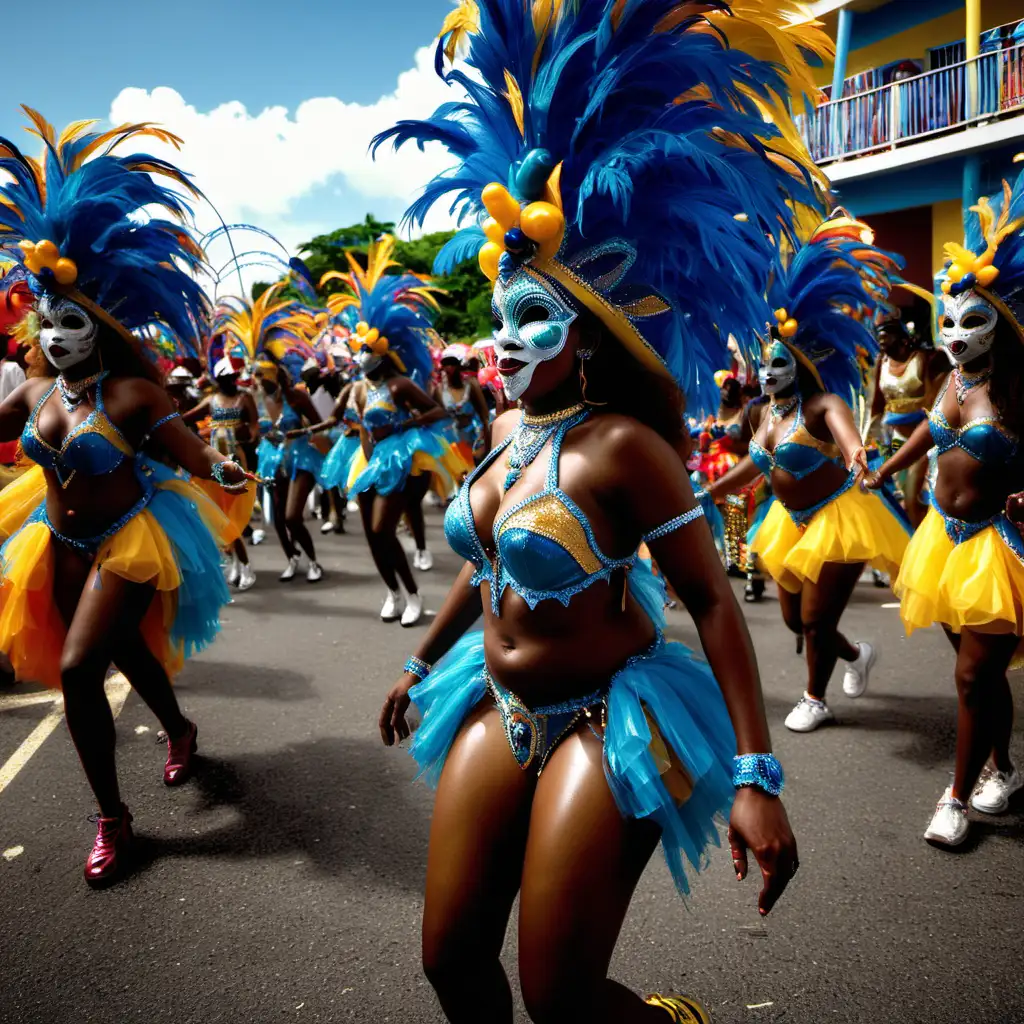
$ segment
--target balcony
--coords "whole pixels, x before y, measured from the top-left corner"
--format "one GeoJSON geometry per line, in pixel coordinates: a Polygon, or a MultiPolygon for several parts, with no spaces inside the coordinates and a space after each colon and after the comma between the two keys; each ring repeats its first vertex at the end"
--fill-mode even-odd
{"type": "Polygon", "coordinates": [[[796,119],[812,157],[819,164],[886,151],[984,121],[989,121],[1013,112],[1024,112],[1024,43],[989,52],[886,85],[861,91],[821,105],[810,115],[801,115],[796,119]]]}

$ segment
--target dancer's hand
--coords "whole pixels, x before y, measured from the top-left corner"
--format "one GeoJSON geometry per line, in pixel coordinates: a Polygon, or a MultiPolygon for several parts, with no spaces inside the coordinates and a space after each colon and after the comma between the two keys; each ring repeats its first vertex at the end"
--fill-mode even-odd
{"type": "Polygon", "coordinates": [[[375,428],[370,432],[374,440],[378,442],[383,440],[395,433],[395,427],[389,423],[375,428]]]}
{"type": "Polygon", "coordinates": [[[773,797],[754,787],[741,787],[737,792],[732,811],[728,836],[738,880],[745,879],[748,869],[748,849],[753,852],[761,869],[764,884],[758,898],[759,913],[763,916],[769,913],[783,892],[799,866],[797,847],[784,806],[779,798],[773,797]]]}
{"type": "Polygon", "coordinates": [[[385,746],[393,746],[396,741],[400,742],[410,736],[410,729],[405,716],[410,704],[409,690],[420,681],[418,677],[406,672],[389,692],[385,700],[379,719],[379,726],[382,740],[385,746]]]}
{"type": "Polygon", "coordinates": [[[290,430],[284,435],[287,440],[292,440],[307,436],[309,435],[309,430],[305,428],[298,428],[296,429],[290,430]]]}
{"type": "Polygon", "coordinates": [[[877,471],[875,472],[865,472],[860,475],[859,481],[861,489],[867,489],[876,490],[881,489],[885,482],[885,478],[877,471]]]}
{"type": "Polygon", "coordinates": [[[1024,525],[1024,491],[1009,495],[1007,499],[1005,509],[1007,517],[1015,524],[1019,526],[1024,525]]]}

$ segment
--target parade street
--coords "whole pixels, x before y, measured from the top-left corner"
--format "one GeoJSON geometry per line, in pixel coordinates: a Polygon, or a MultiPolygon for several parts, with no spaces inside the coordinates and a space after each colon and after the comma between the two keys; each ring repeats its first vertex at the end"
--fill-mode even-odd
{"type": "MultiPolygon", "coordinates": [[[[327,575],[319,585],[277,583],[283,560],[273,536],[253,551],[259,582],[226,610],[222,639],[187,666],[176,687],[186,714],[198,723],[201,760],[196,778],[177,791],[160,781],[165,751],[146,706],[117,679],[109,683],[116,719],[123,798],[134,811],[139,863],[130,879],[104,892],[90,891],[81,881],[93,803],[53,695],[27,686],[0,690],[0,914],[4,927],[0,969],[1,1024],[325,1022],[440,1022],[443,1018],[419,964],[419,932],[431,797],[406,753],[381,746],[376,721],[382,698],[420,634],[378,621],[382,588],[352,515],[349,535],[316,540],[327,575]]],[[[781,723],[803,689],[804,667],[772,597],[745,609],[757,649],[775,746],[787,774],[786,804],[799,842],[801,869],[775,911],[763,922],[756,912],[757,882],[736,883],[727,849],[717,850],[685,903],[676,895],[659,852],[641,883],[618,945],[611,975],[640,991],[691,992],[708,1005],[717,1024],[864,1022],[1009,1024],[1024,1020],[1024,978],[1019,972],[1024,801],[1016,800],[1008,816],[983,820],[959,853],[933,849],[920,838],[953,764],[955,699],[951,651],[938,629],[905,640],[890,592],[861,583],[843,621],[848,636],[876,640],[881,655],[866,696],[855,702],[842,696],[838,671],[829,697],[839,723],[802,736],[788,732],[781,723]]],[[[421,577],[428,607],[436,610],[456,569],[435,512],[428,518],[437,567],[421,577]]],[[[684,611],[669,615],[671,637],[693,643],[696,635],[684,611]]],[[[505,961],[514,977],[515,925],[507,937],[505,961]]],[[[1019,727],[1012,750],[1024,758],[1019,727]]]]}

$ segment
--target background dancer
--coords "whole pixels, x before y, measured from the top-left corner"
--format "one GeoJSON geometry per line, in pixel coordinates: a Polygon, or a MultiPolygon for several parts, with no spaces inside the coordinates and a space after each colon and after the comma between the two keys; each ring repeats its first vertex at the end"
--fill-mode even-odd
{"type": "Polygon", "coordinates": [[[896,267],[885,253],[860,241],[860,226],[849,242],[838,219],[826,221],[791,258],[780,261],[767,292],[776,320],[764,342],[760,374],[763,391],[771,397],[771,408],[750,444],[750,454],[707,491],[712,501],[746,486],[761,473],[769,478],[775,499],[753,541],[760,560],[776,582],[784,621],[790,630],[805,637],[808,678],[805,693],[784,722],[792,731],[807,732],[834,718],[824,698],[837,659],[847,663],[842,688],[850,698],[864,693],[877,653],[866,640],[853,644],[839,630],[839,622],[866,563],[895,575],[909,538],[909,530],[892,505],[854,486],[857,471],[867,470],[865,450],[849,404],[861,385],[857,346],[873,350],[874,336],[863,320],[843,310],[865,307],[872,313],[889,289],[888,270],[896,267]]]}
{"type": "Polygon", "coordinates": [[[194,275],[203,268],[201,253],[182,224],[189,208],[148,171],[190,190],[185,174],[157,158],[113,156],[116,145],[148,135],[178,145],[180,140],[156,127],[125,126],[100,135],[88,132],[93,122],[77,122],[59,136],[36,112],[24,108],[47,147],[43,162],[29,161],[10,141],[0,138],[0,165],[14,180],[0,185],[0,248],[28,271],[37,299],[33,320],[48,379],[30,379],[0,404],[0,441],[21,437],[25,453],[37,466],[0,495],[0,533],[4,538],[0,595],[0,645],[19,678],[62,688],[67,725],[99,808],[97,837],[84,869],[88,884],[107,885],[122,874],[131,836],[131,815],[121,799],[116,769],[114,719],[103,688],[107,670],[113,661],[158,718],[169,737],[164,783],[177,786],[188,778],[197,744],[197,727],[182,714],[169,682],[186,656],[206,646],[219,631],[219,608],[230,599],[219,569],[219,544],[228,544],[236,532],[203,492],[142,453],[150,437],[191,475],[245,491],[244,471],[186,430],[131,331],[161,320],[182,339],[194,338],[209,309],[194,275]],[[156,205],[176,219],[138,216],[156,205]],[[104,154],[84,164],[81,155],[105,147],[104,154]]]}
{"type": "Polygon", "coordinates": [[[1024,511],[1024,465],[1020,440],[1024,433],[1024,409],[1021,402],[1024,367],[1024,175],[1020,175],[1013,190],[1006,184],[994,207],[984,198],[972,207],[965,244],[947,243],[939,325],[943,345],[956,364],[927,420],[919,425],[909,441],[867,481],[874,487],[919,461],[933,444],[938,448],[937,477],[930,510],[912,541],[895,585],[907,633],[937,621],[946,629],[957,652],[955,676],[959,701],[955,774],[951,785],[944,790],[924,838],[942,846],[959,846],[969,834],[968,804],[985,814],[1006,812],[1010,798],[1024,783],[1008,754],[1013,722],[1013,699],[1006,675],[1024,634],[1024,540],[1020,532],[1024,511]]]}
{"type": "MultiPolygon", "coordinates": [[[[423,937],[425,970],[450,1021],[512,1021],[512,1000],[499,955],[514,900],[519,893],[519,981],[533,1021],[690,1022],[707,1018],[691,999],[639,998],[606,975],[635,884],[661,836],[676,882],[685,889],[684,858],[697,868],[715,835],[713,818],[733,803],[732,757],[739,751],[777,780],[749,638],[676,449],[684,444],[681,380],[705,403],[713,371],[727,360],[726,335],[748,336],[767,311],[762,292],[776,245],[815,173],[806,156],[778,138],[746,91],[767,73],[773,75],[773,118],[786,125],[787,71],[749,55],[744,39],[775,55],[774,38],[794,60],[825,40],[746,3],[742,11],[680,17],[678,4],[598,2],[527,9],[517,0],[463,4],[443,42],[451,56],[468,24],[472,76],[453,69],[445,77],[470,93],[424,122],[404,122],[378,140],[445,142],[460,163],[431,182],[412,212],[418,219],[449,191],[456,191],[466,219],[490,217],[456,235],[434,269],[474,253],[494,284],[495,347],[508,399],[525,407],[495,422],[495,448],[471,476],[446,514],[448,539],[467,562],[441,613],[381,710],[385,743],[407,734],[404,712],[411,695],[425,714],[412,751],[438,791],[431,832],[423,937]],[[634,554],[643,539],[693,615],[712,669],[661,636],[664,590],[634,554]],[[484,630],[457,639],[484,609],[484,630]],[[780,144],[796,163],[773,161],[780,144]]],[[[747,844],[755,848],[767,880],[760,908],[766,914],[796,867],[796,848],[781,803],[762,789],[744,787],[736,794],[731,832],[737,873],[745,876],[747,844]]]]}
{"type": "Polygon", "coordinates": [[[463,454],[468,462],[477,465],[490,449],[491,443],[490,411],[482,389],[474,374],[466,368],[471,352],[467,345],[448,345],[441,353],[440,366],[440,379],[433,389],[433,397],[446,411],[451,418],[463,454]]]}

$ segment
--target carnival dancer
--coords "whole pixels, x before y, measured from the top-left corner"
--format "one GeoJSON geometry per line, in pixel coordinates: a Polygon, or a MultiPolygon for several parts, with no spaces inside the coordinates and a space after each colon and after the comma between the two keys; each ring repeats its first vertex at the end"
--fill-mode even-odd
{"type": "MultiPolygon", "coordinates": [[[[898,310],[884,310],[874,329],[880,350],[873,389],[872,414],[887,435],[888,456],[894,454],[910,437],[918,425],[926,420],[949,369],[948,361],[941,353],[927,350],[916,333],[911,335],[898,310]]],[[[899,483],[907,516],[915,529],[923,521],[927,509],[925,488],[929,459],[925,455],[899,475],[899,483]]]]}
{"type": "Polygon", "coordinates": [[[203,256],[182,223],[189,211],[180,195],[158,182],[161,177],[191,191],[187,177],[170,163],[135,152],[126,158],[113,154],[119,144],[147,136],[178,146],[180,140],[155,126],[125,125],[101,134],[89,131],[94,122],[77,122],[58,135],[40,115],[26,107],[33,129],[46,143],[42,161],[29,160],[7,139],[0,139],[0,169],[14,179],[0,184],[0,249],[29,271],[37,305],[29,320],[45,359],[47,379],[30,379],[0,404],[0,440],[20,437],[25,453],[37,465],[0,494],[0,533],[4,538],[0,592],[0,645],[20,678],[62,688],[67,725],[99,807],[98,834],[85,866],[86,881],[95,887],[112,882],[125,870],[133,819],[121,799],[116,771],[114,720],[104,692],[106,671],[113,661],[159,719],[169,738],[164,782],[177,786],[190,777],[198,730],[182,713],[169,682],[186,657],[212,641],[219,628],[219,609],[230,599],[219,569],[219,550],[236,536],[227,519],[199,488],[143,454],[149,438],[195,478],[216,480],[227,489],[246,491],[244,471],[186,430],[132,331],[160,319],[182,339],[194,338],[209,309],[196,277],[203,256]],[[156,206],[170,213],[174,221],[152,215],[156,206]]]}
{"type": "Polygon", "coordinates": [[[1004,182],[1002,197],[994,208],[985,197],[972,207],[965,244],[947,243],[939,325],[942,343],[955,365],[929,417],[868,482],[875,487],[920,460],[932,445],[938,448],[937,475],[929,511],[909,546],[895,588],[901,600],[901,614],[908,633],[936,622],[946,628],[957,652],[955,675],[959,701],[955,774],[939,801],[924,838],[942,846],[958,846],[969,835],[968,805],[985,814],[1003,814],[1011,797],[1024,783],[1009,756],[1014,704],[1006,675],[1024,634],[1024,493],[1024,462],[1019,441],[1024,434],[1024,411],[1020,399],[1024,373],[1024,175],[1019,175],[1013,190],[1004,182]]]}
{"type": "MultiPolygon", "coordinates": [[[[325,458],[320,475],[322,487],[337,492],[337,501],[343,513],[348,496],[347,490],[353,464],[362,447],[360,427],[361,423],[360,408],[365,403],[366,383],[362,378],[348,382],[342,389],[333,408],[328,416],[310,428],[309,433],[314,435],[327,430],[335,440],[325,458]]],[[[344,533],[344,517],[342,514],[335,528],[340,533],[344,533]]]]}
{"type": "Polygon", "coordinates": [[[396,241],[388,234],[369,245],[366,269],[348,252],[349,273],[327,272],[320,285],[339,280],[344,288],[326,299],[332,314],[357,320],[350,344],[366,383],[361,402],[357,398],[362,443],[349,471],[348,493],[358,501],[365,532],[376,567],[388,590],[380,614],[383,622],[401,621],[402,626],[414,626],[422,617],[423,601],[396,532],[400,519],[407,514],[414,529],[417,568],[428,569],[434,564],[426,545],[421,506],[431,483],[444,495],[453,494],[456,484],[471,468],[446,435],[445,412],[415,381],[428,382],[433,363],[427,337],[437,305],[434,288],[419,277],[408,273],[388,274],[399,265],[391,259],[396,241]],[[398,581],[407,591],[404,610],[398,581]]]}
{"type": "Polygon", "coordinates": [[[772,256],[793,216],[786,199],[810,203],[817,171],[795,144],[786,105],[790,85],[812,90],[802,54],[828,42],[777,4],[693,14],[668,1],[524,5],[518,0],[465,3],[449,18],[441,45],[450,57],[468,36],[470,74],[454,69],[444,77],[469,93],[423,122],[405,121],[376,141],[443,141],[460,163],[431,182],[410,213],[416,220],[450,190],[468,217],[488,218],[457,233],[435,265],[436,272],[475,253],[494,285],[495,346],[507,398],[524,406],[495,421],[493,451],[471,475],[446,514],[448,540],[467,563],[440,614],[383,706],[380,723],[385,744],[409,735],[404,713],[411,697],[424,713],[411,751],[438,790],[431,833],[423,939],[425,969],[451,1022],[512,1021],[512,998],[499,956],[514,898],[519,894],[519,977],[527,1009],[533,1021],[707,1021],[693,1000],[654,996],[645,1001],[606,976],[633,888],[661,836],[676,883],[686,889],[685,861],[697,869],[717,836],[714,819],[732,809],[733,860],[742,879],[751,845],[765,874],[760,910],[767,914],[796,868],[796,847],[782,806],[750,641],[676,448],[684,447],[681,381],[705,408],[713,372],[726,361],[725,336],[747,337],[767,310],[762,293],[772,256]],[[634,553],[643,539],[695,619],[711,667],[662,635],[664,590],[634,553]],[[460,636],[483,609],[484,630],[460,636]]]}
{"type": "MultiPolygon", "coordinates": [[[[240,369],[229,356],[222,356],[214,366],[212,375],[216,390],[181,418],[187,425],[207,417],[211,419],[210,446],[246,470],[250,464],[245,451],[259,435],[259,417],[254,398],[239,387],[240,369]]],[[[204,482],[199,484],[231,519],[239,535],[231,547],[231,566],[228,573],[228,583],[245,592],[256,583],[256,575],[250,564],[248,553],[242,534],[251,519],[256,496],[255,485],[250,490],[250,502],[242,502],[225,495],[215,482],[204,482]]]]}
{"type": "MultiPolygon", "coordinates": [[[[334,366],[333,361],[325,349],[318,346],[302,367],[301,379],[307,390],[320,422],[331,416],[344,385],[334,366]]],[[[320,486],[319,501],[319,513],[322,521],[320,531],[324,535],[334,532],[344,533],[345,506],[339,489],[327,486],[322,469],[318,481],[320,486]]],[[[342,437],[342,429],[335,424],[331,424],[326,437],[314,436],[311,443],[326,457],[333,446],[342,437]]]]}
{"type": "Polygon", "coordinates": [[[478,464],[490,449],[490,411],[482,389],[474,374],[466,368],[473,351],[466,345],[455,344],[447,346],[440,354],[440,380],[433,390],[433,397],[446,411],[453,421],[453,428],[464,456],[469,464],[478,464]]]}
{"type": "Polygon", "coordinates": [[[859,471],[867,470],[865,449],[849,403],[862,386],[857,347],[875,348],[869,319],[889,290],[889,274],[896,269],[890,257],[858,237],[867,226],[857,224],[851,241],[838,217],[825,222],[793,255],[780,260],[769,286],[768,299],[775,308],[775,322],[764,339],[760,378],[771,405],[750,445],[750,454],[707,491],[713,501],[746,486],[760,474],[769,478],[775,499],[753,542],[761,561],[777,584],[784,621],[791,631],[805,638],[808,680],[804,694],[784,722],[789,729],[805,733],[834,718],[824,698],[837,659],[846,662],[842,691],[853,698],[863,695],[877,654],[866,640],[853,644],[839,631],[840,619],[866,564],[895,575],[909,538],[909,528],[893,496],[869,494],[854,485],[859,471]],[[850,309],[866,309],[867,317],[851,316],[850,309]]]}

